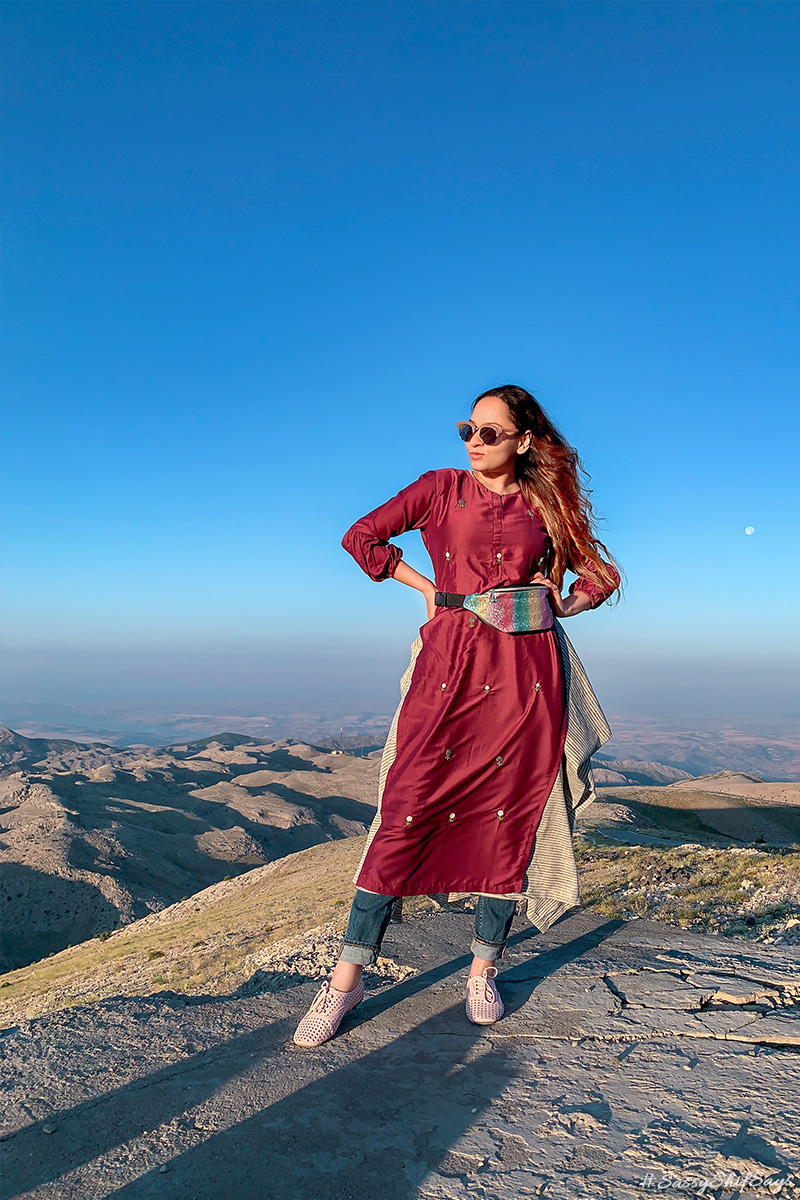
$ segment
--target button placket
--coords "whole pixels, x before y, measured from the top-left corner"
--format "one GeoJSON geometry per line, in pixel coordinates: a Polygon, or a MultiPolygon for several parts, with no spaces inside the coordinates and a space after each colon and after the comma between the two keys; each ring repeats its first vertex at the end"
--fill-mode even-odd
{"type": "Polygon", "coordinates": [[[502,560],[502,531],[503,509],[502,498],[494,493],[491,500],[492,510],[492,557],[494,561],[494,567],[499,581],[501,570],[499,565],[502,560]]]}

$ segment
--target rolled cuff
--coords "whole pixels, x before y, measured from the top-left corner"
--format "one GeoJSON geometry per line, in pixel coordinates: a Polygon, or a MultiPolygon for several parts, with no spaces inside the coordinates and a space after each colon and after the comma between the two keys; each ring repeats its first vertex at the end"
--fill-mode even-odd
{"type": "Polygon", "coordinates": [[[482,941],[476,937],[473,940],[470,947],[471,951],[476,957],[489,961],[494,961],[503,957],[505,947],[505,943],[498,945],[493,945],[482,941]]]}
{"type": "Polygon", "coordinates": [[[602,604],[610,593],[606,593],[600,586],[584,577],[580,577],[571,584],[568,590],[568,594],[572,594],[576,592],[582,592],[588,595],[591,601],[591,610],[602,604]]]}
{"type": "Polygon", "coordinates": [[[616,584],[610,588],[605,588],[593,580],[585,576],[580,576],[569,586],[568,593],[583,592],[589,596],[591,601],[591,609],[596,608],[611,596],[620,582],[620,577],[612,567],[613,573],[616,577],[616,584]]]}
{"type": "Polygon", "coordinates": [[[402,557],[402,549],[388,541],[378,539],[372,531],[361,527],[357,524],[347,531],[342,540],[343,547],[373,581],[379,582],[393,576],[402,557]]]}
{"type": "Polygon", "coordinates": [[[344,941],[338,957],[339,960],[363,966],[371,966],[376,962],[378,955],[378,949],[371,945],[344,941]]]}

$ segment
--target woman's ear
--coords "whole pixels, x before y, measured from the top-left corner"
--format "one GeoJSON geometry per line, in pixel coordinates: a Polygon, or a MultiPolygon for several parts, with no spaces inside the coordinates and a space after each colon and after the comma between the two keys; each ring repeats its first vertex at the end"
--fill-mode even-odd
{"type": "Polygon", "coordinates": [[[520,444],[517,449],[517,454],[522,454],[528,451],[530,448],[532,440],[532,436],[531,431],[525,431],[521,437],[520,444]]]}

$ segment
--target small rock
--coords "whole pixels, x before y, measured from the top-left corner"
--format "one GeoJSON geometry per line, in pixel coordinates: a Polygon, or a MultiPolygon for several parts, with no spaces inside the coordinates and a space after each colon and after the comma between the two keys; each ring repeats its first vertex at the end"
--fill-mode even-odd
{"type": "Polygon", "coordinates": [[[167,1165],[163,1163],[163,1165],[159,1167],[159,1173],[166,1173],[168,1169],[167,1165]]]}
{"type": "Polygon", "coordinates": [[[46,1134],[54,1134],[56,1131],[56,1126],[52,1124],[47,1124],[42,1126],[42,1131],[46,1134]]]}

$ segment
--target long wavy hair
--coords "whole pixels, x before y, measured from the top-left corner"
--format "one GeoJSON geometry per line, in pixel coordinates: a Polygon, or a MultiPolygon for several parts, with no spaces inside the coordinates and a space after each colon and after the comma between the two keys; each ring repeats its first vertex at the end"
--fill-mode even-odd
{"type": "Polygon", "coordinates": [[[536,507],[541,514],[551,542],[549,560],[544,571],[561,589],[566,569],[590,578],[605,588],[614,588],[617,602],[620,597],[622,572],[614,573],[618,566],[595,531],[596,515],[590,497],[592,492],[580,481],[590,479],[578,455],[533,396],[521,387],[509,384],[487,390],[472,402],[472,410],[485,397],[495,397],[505,402],[518,432],[531,431],[532,439],[529,450],[516,458],[515,473],[526,501],[536,507]]]}

